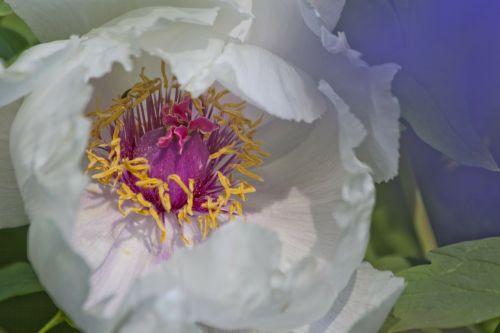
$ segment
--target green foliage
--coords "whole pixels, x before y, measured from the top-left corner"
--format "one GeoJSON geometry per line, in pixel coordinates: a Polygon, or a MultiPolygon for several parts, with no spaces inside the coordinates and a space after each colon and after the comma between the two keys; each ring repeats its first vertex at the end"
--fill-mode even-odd
{"type": "Polygon", "coordinates": [[[13,12],[9,5],[3,2],[0,2],[0,17],[6,16],[12,14],[13,12]]]}
{"type": "Polygon", "coordinates": [[[12,14],[2,18],[0,22],[1,26],[12,30],[19,34],[28,44],[30,46],[34,45],[38,43],[37,39],[31,31],[31,29],[27,26],[25,22],[16,15],[12,14]]]}
{"type": "MultiPolygon", "coordinates": [[[[43,290],[28,263],[26,263],[27,257],[26,249],[27,243],[27,236],[28,226],[15,228],[0,230],[0,244],[2,244],[2,251],[0,251],[0,294],[4,300],[0,299],[0,333],[17,333],[36,332],[45,325],[58,310],[48,295],[43,290]]],[[[65,323],[51,329],[50,333],[71,333],[78,332],[65,323]]]]}
{"type": "Polygon", "coordinates": [[[0,252],[0,268],[6,265],[21,261],[27,261],[27,236],[28,226],[23,226],[23,227],[4,229],[0,230],[0,242],[2,249],[0,252]]]}
{"type": "Polygon", "coordinates": [[[500,238],[492,238],[479,241],[473,241],[456,244],[438,249],[428,254],[432,264],[413,267],[398,274],[409,283],[395,307],[394,315],[399,321],[392,328],[393,332],[419,328],[451,328],[477,324],[498,317],[500,313],[500,256],[500,238]]]}
{"type": "Polygon", "coordinates": [[[28,263],[19,262],[0,269],[0,301],[3,301],[12,297],[43,291],[43,287],[39,283],[35,274],[28,263]]]}
{"type": "Polygon", "coordinates": [[[39,333],[43,333],[54,332],[54,330],[62,324],[66,324],[66,326],[68,326],[72,328],[76,328],[75,327],[71,320],[62,311],[58,311],[53,318],[42,327],[38,332],[39,333]]]}
{"type": "MultiPolygon", "coordinates": [[[[53,316],[58,310],[48,295],[44,292],[40,292],[10,299],[0,303],[0,325],[7,333],[27,333],[38,332],[53,316]]],[[[66,324],[61,324],[50,331],[50,333],[73,333],[78,332],[66,324]]]]}
{"type": "Polygon", "coordinates": [[[0,26],[0,58],[8,61],[9,60],[14,58],[24,50],[28,45],[27,41],[19,34],[13,30],[0,26]]]}
{"type": "Polygon", "coordinates": [[[413,259],[422,257],[422,252],[419,247],[416,235],[413,229],[413,223],[411,211],[411,205],[402,185],[402,179],[399,177],[394,180],[377,186],[376,204],[372,218],[371,237],[366,259],[372,263],[376,268],[383,269],[384,264],[394,260],[405,261],[409,258],[413,259]],[[394,259],[398,257],[401,259],[394,259]]]}
{"type": "Polygon", "coordinates": [[[36,44],[37,40],[25,22],[18,17],[4,1],[0,0],[0,60],[4,60],[8,64],[14,61],[19,55],[23,51],[29,47],[36,44]]]}

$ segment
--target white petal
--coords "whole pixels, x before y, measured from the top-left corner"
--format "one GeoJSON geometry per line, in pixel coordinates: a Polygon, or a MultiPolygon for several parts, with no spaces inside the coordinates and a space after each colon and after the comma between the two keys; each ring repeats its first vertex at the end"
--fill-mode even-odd
{"type": "MultiPolygon", "coordinates": [[[[226,43],[221,39],[214,38],[214,32],[203,26],[189,26],[178,24],[180,25],[173,25],[168,29],[159,29],[149,32],[142,37],[140,42],[143,49],[150,54],[158,57],[166,61],[169,65],[171,71],[177,78],[183,89],[190,91],[192,95],[197,96],[204,92],[213,82],[213,77],[211,70],[213,62],[220,56],[226,43]]],[[[158,63],[154,66],[158,67],[158,63]]]]}
{"type": "Polygon", "coordinates": [[[238,45],[229,43],[222,54],[214,64],[214,78],[233,93],[257,107],[273,115],[283,119],[310,122],[316,119],[326,111],[327,105],[325,98],[320,94],[313,80],[305,73],[292,66],[273,54],[263,49],[248,45],[238,45]]]}
{"type": "MultiPolygon", "coordinates": [[[[322,187],[313,187],[322,191],[335,190],[336,211],[331,213],[321,201],[315,207],[310,199],[316,190],[300,192],[295,198],[309,197],[305,208],[319,208],[318,216],[332,222],[332,228],[325,227],[331,235],[340,235],[336,244],[320,240],[315,248],[308,242],[294,258],[285,245],[283,261],[281,253],[281,245],[276,236],[253,225],[235,224],[227,226],[193,251],[185,250],[176,255],[166,264],[132,288],[133,293],[123,307],[112,308],[118,311],[104,320],[103,315],[108,315],[107,300],[99,301],[105,296],[119,300],[124,295],[119,288],[109,293],[113,276],[122,274],[121,248],[110,248],[112,234],[96,243],[79,245],[90,256],[85,260],[74,254],[76,211],[87,180],[81,173],[81,158],[87,144],[89,123],[82,115],[91,98],[92,90],[87,81],[96,79],[109,72],[114,64],[121,63],[127,71],[133,68],[132,56],[138,56],[143,48],[153,53],[146,45],[138,42],[139,38],[173,23],[170,28],[181,21],[210,27],[213,9],[206,9],[201,18],[198,11],[180,10],[181,14],[173,17],[171,12],[151,12],[142,19],[132,13],[114,22],[118,25],[103,27],[80,39],[74,37],[67,55],[43,86],[38,82],[20,110],[13,126],[11,149],[19,183],[33,227],[30,237],[30,258],[41,280],[57,303],[85,330],[95,332],[105,331],[124,319],[128,311],[137,313],[127,323],[135,326],[153,305],[160,311],[174,304],[187,307],[184,311],[163,318],[173,329],[195,329],[192,323],[201,322],[214,327],[279,329],[292,328],[318,319],[327,311],[337,294],[346,284],[355,267],[359,262],[367,240],[367,223],[373,203],[373,185],[366,166],[359,162],[353,152],[365,135],[361,125],[348,111],[342,100],[326,88],[322,90],[338,109],[313,127],[308,143],[331,139],[331,152],[340,165],[335,184],[328,182],[322,187]],[[96,268],[108,247],[111,260],[95,272],[94,287],[89,285],[91,268],[96,268]],[[70,292],[65,288],[64,278],[79,286],[70,292]],[[98,290],[83,312],[89,291],[98,290]],[[100,282],[106,287],[99,292],[100,282]]],[[[330,105],[310,78],[274,55],[257,47],[229,44],[220,52],[216,46],[208,57],[197,57],[199,68],[207,70],[207,77],[220,82],[257,106],[285,119],[314,120],[330,105]],[[256,85],[256,73],[265,78],[268,91],[256,85]],[[261,63],[269,71],[263,73],[261,63]]],[[[186,44],[188,54],[195,55],[211,44],[197,45],[186,44]]],[[[147,257],[147,253],[137,251],[134,267],[141,271],[139,259],[147,257]]],[[[176,70],[190,74],[177,57],[176,70]]],[[[154,315],[150,322],[152,329],[158,325],[154,315]]],[[[324,200],[331,202],[332,198],[326,192],[324,200]]],[[[119,283],[126,287],[132,279],[119,283]]],[[[134,252],[138,249],[138,242],[133,242],[134,252]]],[[[309,220],[308,227],[317,226],[309,220]]],[[[299,188],[306,182],[298,182],[299,188]]]]}
{"type": "Polygon", "coordinates": [[[404,279],[395,277],[391,272],[381,272],[374,269],[369,264],[365,263],[358,268],[348,285],[342,292],[326,316],[321,320],[296,332],[333,333],[368,333],[377,332],[386,318],[395,302],[404,288],[404,279]]]}
{"type": "Polygon", "coordinates": [[[108,0],[104,1],[98,0],[66,0],[30,1],[8,0],[7,1],[17,14],[21,16],[28,24],[38,38],[43,42],[60,39],[65,39],[74,34],[80,35],[86,33],[93,28],[100,26],[107,21],[132,9],[132,1],[114,0],[108,0]]]}
{"type": "MultiPolygon", "coordinates": [[[[92,316],[86,313],[81,310],[89,290],[89,283],[90,271],[82,258],[76,254],[69,244],[69,240],[64,236],[60,228],[51,219],[47,218],[43,219],[32,220],[29,235],[29,258],[35,269],[38,277],[44,287],[57,305],[65,311],[79,327],[85,327],[87,331],[96,332],[104,332],[99,328],[103,324],[97,316],[92,316]]],[[[62,208],[57,213],[61,215],[66,215],[62,208]]]]}
{"type": "Polygon", "coordinates": [[[105,316],[109,313],[113,314],[126,294],[132,282],[151,265],[157,256],[156,245],[151,244],[151,240],[157,239],[155,222],[148,218],[135,216],[124,217],[118,212],[116,194],[95,184],[90,184],[82,196],[81,202],[73,236],[74,249],[87,261],[92,270],[90,292],[84,306],[87,310],[99,305],[102,309],[101,315],[105,316]]]}
{"type": "Polygon", "coordinates": [[[321,27],[324,26],[328,31],[332,31],[339,21],[342,11],[345,4],[345,0],[298,0],[304,21],[313,32],[318,36],[320,36],[321,27]]]}
{"type": "Polygon", "coordinates": [[[254,46],[229,43],[225,45],[222,40],[210,37],[210,32],[204,31],[199,27],[185,27],[179,26],[167,31],[160,29],[146,34],[141,42],[145,50],[152,54],[160,57],[169,63],[172,71],[178,78],[184,89],[196,96],[202,93],[216,81],[244,100],[269,113],[282,119],[311,122],[325,112],[327,105],[325,97],[318,91],[316,83],[305,73],[289,64],[273,54],[265,50],[254,46]]]}
{"type": "MultiPolygon", "coordinates": [[[[145,31],[155,24],[160,18],[173,22],[181,22],[189,24],[204,25],[214,25],[219,9],[218,7],[206,8],[181,8],[173,7],[159,6],[157,7],[147,7],[133,10],[123,15],[108,22],[99,28],[98,31],[104,28],[107,32],[116,34],[129,32],[132,28],[137,35],[141,35],[145,31]]],[[[93,32],[87,35],[92,36],[93,32]]]]}
{"type": "Polygon", "coordinates": [[[340,17],[343,8],[345,4],[345,0],[303,0],[310,3],[319,17],[322,21],[327,29],[330,31],[334,29],[340,17]]]}
{"type": "Polygon", "coordinates": [[[86,184],[86,179],[81,172],[80,166],[82,154],[87,144],[89,125],[82,112],[90,98],[90,88],[82,80],[83,74],[80,68],[69,63],[42,88],[36,90],[26,98],[12,126],[11,149],[17,177],[31,223],[29,238],[29,258],[35,269],[41,282],[58,305],[80,326],[86,325],[89,331],[100,332],[108,324],[81,310],[88,293],[90,272],[83,259],[75,253],[71,245],[72,222],[75,220],[80,194],[86,184]]]}
{"type": "Polygon", "coordinates": [[[80,194],[87,182],[81,171],[81,157],[86,146],[89,130],[89,123],[82,113],[90,99],[91,93],[90,87],[84,82],[82,69],[73,62],[60,63],[60,71],[52,72],[51,79],[45,82],[42,88],[37,86],[31,94],[26,97],[12,125],[10,146],[18,183],[31,224],[29,236],[29,258],[35,269],[41,282],[58,305],[64,309],[79,326],[87,322],[90,331],[101,332],[98,328],[106,324],[80,310],[88,292],[89,273],[86,263],[72,250],[71,243],[72,222],[75,220],[80,194]],[[72,288],[67,288],[69,280],[72,288]]]}
{"type": "Polygon", "coordinates": [[[180,250],[166,263],[151,272],[131,288],[131,297],[127,305],[134,308],[145,304],[145,300],[153,302],[177,290],[184,299],[186,321],[203,323],[210,326],[231,329],[250,327],[266,329],[285,329],[300,326],[320,317],[331,305],[333,297],[325,297],[332,294],[332,282],[324,273],[324,268],[311,258],[296,265],[289,271],[283,272],[279,269],[280,259],[280,243],[274,234],[253,224],[235,222],[223,227],[211,236],[209,240],[191,250],[187,249],[180,250]]]}
{"type": "Polygon", "coordinates": [[[144,0],[140,1],[132,0],[47,0],[43,1],[31,0],[7,0],[16,13],[26,21],[37,37],[43,42],[67,38],[71,35],[82,35],[130,11],[141,8],[153,6],[172,6],[190,8],[202,8],[218,6],[226,7],[227,16],[233,16],[239,12],[239,20],[228,18],[225,23],[232,25],[231,29],[235,29],[244,18],[248,16],[251,5],[251,0],[144,0]]]}
{"type": "MultiPolygon", "coordinates": [[[[90,277],[86,265],[65,274],[70,277],[75,273],[79,273],[77,278],[71,279],[76,283],[81,280],[82,289],[69,294],[60,279],[53,276],[71,268],[63,261],[53,261],[49,251],[37,251],[43,242],[47,248],[53,243],[65,249],[72,247],[75,212],[86,181],[81,172],[81,159],[87,144],[90,123],[82,114],[89,103],[92,91],[86,80],[108,73],[113,63],[120,62],[126,69],[130,64],[130,56],[140,49],[136,38],[149,29],[153,29],[171,19],[191,22],[208,19],[208,23],[213,22],[213,9],[194,11],[159,11],[136,21],[132,14],[122,19],[133,21],[134,25],[120,25],[121,21],[116,21],[118,26],[104,27],[81,39],[75,38],[70,41],[43,45],[29,52],[9,69],[2,72],[2,79],[8,80],[11,73],[22,73],[29,83],[29,89],[22,89],[22,95],[30,92],[17,116],[13,125],[11,145],[19,184],[32,223],[38,225],[50,224],[52,228],[59,228],[62,239],[52,242],[49,234],[37,232],[31,239],[29,249],[31,259],[40,279],[54,299],[79,325],[91,331],[98,331],[98,327],[111,325],[115,318],[105,321],[89,320],[89,315],[81,307],[87,299],[87,287],[90,277]],[[45,69],[43,80],[29,81],[41,67],[45,69]],[[42,62],[36,62],[37,57],[53,59],[56,66],[47,66],[42,62]],[[53,55],[62,50],[64,54],[55,61],[53,55]],[[117,40],[109,40],[110,36],[119,32],[117,40]],[[105,48],[110,41],[114,42],[112,48],[105,48]],[[60,242],[68,243],[63,247],[60,242]]],[[[100,305],[88,310],[95,313],[105,305],[100,305]]],[[[96,292],[95,302],[105,294],[96,292]]],[[[2,89],[2,97],[6,97],[8,92],[2,89]]],[[[93,280],[100,279],[97,273],[93,280]]],[[[70,253],[66,257],[76,256],[70,253]]]]}
{"type": "MultiPolygon", "coordinates": [[[[157,298],[148,300],[142,307],[135,309],[131,315],[120,329],[119,333],[137,333],[135,332],[148,333],[164,332],[173,333],[204,333],[203,329],[188,319],[188,314],[186,310],[185,298],[183,294],[176,290],[174,290],[157,298]]],[[[164,284],[166,281],[162,281],[164,284]]]]}
{"type": "Polygon", "coordinates": [[[70,41],[58,41],[50,43],[42,44],[33,47],[21,54],[14,64],[0,72],[0,106],[6,105],[28,94],[38,85],[43,84],[52,79],[51,74],[67,57],[75,45],[70,41]]]}
{"type": "MultiPolygon", "coordinates": [[[[139,57],[141,54],[141,43],[147,43],[147,38],[144,42],[139,39],[145,34],[160,28],[163,33],[169,30],[177,24],[189,24],[203,26],[209,26],[213,24],[218,12],[218,8],[200,9],[183,9],[167,7],[149,7],[130,12],[116,19],[104,26],[92,32],[83,38],[83,50],[81,58],[88,71],[86,79],[98,78],[111,71],[112,65],[117,62],[121,63],[127,71],[131,71],[133,68],[132,56],[139,57]]],[[[168,38],[165,42],[171,42],[168,38]]]]}
{"type": "Polygon", "coordinates": [[[9,142],[10,128],[19,107],[21,103],[14,103],[0,109],[0,195],[0,228],[21,226],[30,223],[24,211],[24,205],[16,181],[9,150],[9,142]]]}
{"type": "MultiPolygon", "coordinates": [[[[290,329],[324,315],[350,280],[352,274],[361,261],[367,244],[370,215],[374,200],[374,189],[368,168],[357,160],[353,151],[366,134],[361,124],[350,114],[346,105],[327,87],[321,86],[322,91],[336,102],[336,107],[312,125],[313,129],[301,131],[303,141],[300,146],[279,158],[273,159],[268,167],[260,170],[261,174],[271,176],[258,190],[260,194],[246,205],[247,224],[235,222],[214,233],[207,242],[189,250],[180,251],[168,262],[146,276],[133,287],[129,306],[133,308],[148,303],[158,303],[162,296],[177,292],[181,295],[184,320],[224,329],[254,328],[263,330],[290,329]],[[256,222],[275,231],[280,237],[284,249],[273,234],[256,227],[256,222]]],[[[139,310],[146,315],[149,311],[139,310]]]]}
{"type": "MultiPolygon", "coordinates": [[[[387,180],[397,173],[399,129],[398,121],[399,109],[397,102],[391,95],[390,86],[392,77],[398,68],[396,65],[386,65],[378,67],[370,67],[359,58],[359,54],[349,48],[343,35],[336,36],[329,32],[328,22],[319,10],[323,7],[323,1],[309,1],[318,6],[316,11],[321,17],[304,9],[309,4],[301,0],[296,1],[280,0],[271,1],[263,0],[255,0],[254,7],[255,19],[248,42],[263,47],[302,69],[318,81],[325,80],[346,103],[368,131],[368,135],[359,150],[359,157],[371,166],[376,181],[387,180]],[[303,21],[303,14],[310,27],[303,21]]],[[[331,7],[335,9],[334,0],[331,7]]]]}
{"type": "MultiPolygon", "coordinates": [[[[370,217],[374,201],[374,187],[367,167],[356,158],[353,151],[363,139],[366,133],[360,123],[350,114],[346,105],[341,102],[331,89],[322,85],[321,89],[337,104],[309,129],[304,124],[300,130],[294,129],[295,133],[303,133],[294,140],[301,140],[294,150],[270,160],[258,172],[265,180],[262,184],[256,186],[258,195],[250,196],[244,208],[249,223],[257,223],[278,233],[284,245],[283,265],[287,267],[301,259],[311,255],[333,267],[334,294],[343,288],[362,259],[367,245],[370,217]]],[[[281,140],[275,137],[278,142],[288,141],[287,136],[281,140]]]]}

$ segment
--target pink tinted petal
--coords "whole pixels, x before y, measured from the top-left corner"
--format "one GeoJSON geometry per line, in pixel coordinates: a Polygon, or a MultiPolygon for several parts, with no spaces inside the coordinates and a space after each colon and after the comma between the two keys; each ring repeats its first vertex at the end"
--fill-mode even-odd
{"type": "Polygon", "coordinates": [[[182,126],[174,128],[173,130],[175,135],[177,136],[178,140],[179,150],[179,154],[182,154],[184,146],[184,145],[189,139],[188,131],[187,127],[183,126],[182,126]]]}
{"type": "Polygon", "coordinates": [[[203,132],[204,133],[210,133],[220,128],[219,127],[218,125],[210,121],[208,118],[204,117],[200,117],[190,122],[189,128],[192,130],[199,130],[203,132]]]}
{"type": "Polygon", "coordinates": [[[167,114],[163,114],[163,125],[166,126],[177,126],[181,125],[181,119],[172,115],[167,114]]]}
{"type": "Polygon", "coordinates": [[[162,137],[159,138],[157,142],[157,146],[160,148],[166,148],[169,146],[173,139],[174,131],[174,127],[173,127],[168,130],[167,134],[162,137]]]}
{"type": "Polygon", "coordinates": [[[182,121],[187,122],[191,119],[191,110],[190,105],[191,107],[191,99],[189,96],[184,98],[182,102],[174,105],[172,111],[174,116],[178,116],[182,121]]]}

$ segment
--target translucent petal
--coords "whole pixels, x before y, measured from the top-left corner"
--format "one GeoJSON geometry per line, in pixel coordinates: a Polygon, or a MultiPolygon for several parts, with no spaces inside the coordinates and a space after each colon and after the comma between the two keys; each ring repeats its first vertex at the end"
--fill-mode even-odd
{"type": "Polygon", "coordinates": [[[380,328],[403,289],[405,284],[403,279],[395,277],[391,272],[381,272],[374,269],[369,264],[363,263],[357,270],[351,279],[349,284],[342,292],[326,316],[319,321],[307,327],[297,331],[297,333],[370,333],[375,332],[380,328]]]}

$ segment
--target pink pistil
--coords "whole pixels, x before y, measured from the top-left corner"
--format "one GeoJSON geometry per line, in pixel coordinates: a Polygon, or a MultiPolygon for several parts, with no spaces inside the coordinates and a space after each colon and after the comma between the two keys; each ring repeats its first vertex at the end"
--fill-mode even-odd
{"type": "Polygon", "coordinates": [[[160,148],[168,148],[174,139],[177,137],[178,151],[181,155],[185,145],[189,140],[193,133],[198,133],[209,134],[219,129],[218,125],[202,115],[192,120],[191,99],[188,95],[179,103],[175,103],[171,106],[166,104],[163,110],[163,117],[162,115],[163,124],[167,129],[166,134],[158,139],[157,146],[160,148]]]}

